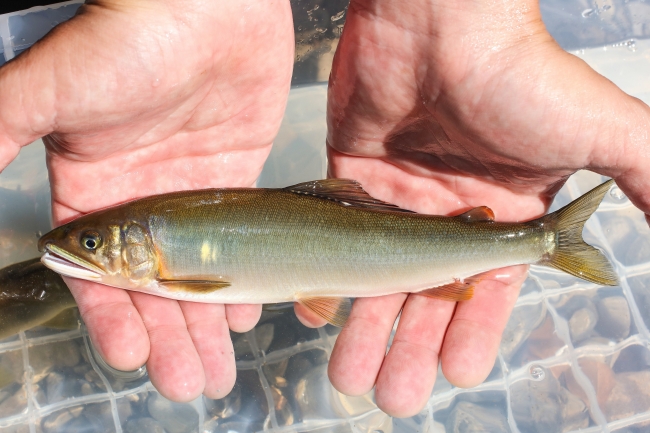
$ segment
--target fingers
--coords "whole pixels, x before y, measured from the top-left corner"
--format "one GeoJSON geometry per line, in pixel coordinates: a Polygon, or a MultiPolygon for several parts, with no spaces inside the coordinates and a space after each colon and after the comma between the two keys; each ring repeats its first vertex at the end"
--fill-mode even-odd
{"type": "Polygon", "coordinates": [[[228,304],[225,308],[227,321],[229,326],[232,331],[242,333],[251,330],[258,322],[261,316],[262,308],[262,304],[228,304]]]}
{"type": "Polygon", "coordinates": [[[439,357],[446,377],[452,384],[465,387],[475,386],[482,382],[492,369],[503,331],[518,295],[520,287],[527,274],[527,266],[516,266],[492,272],[477,286],[472,300],[456,304],[415,294],[404,301],[406,295],[401,294],[375,298],[362,298],[355,302],[350,318],[338,338],[330,361],[329,372],[332,383],[339,391],[349,395],[358,395],[369,391],[376,382],[375,399],[380,409],[394,417],[407,417],[415,415],[424,407],[430,396],[435,382],[439,357]],[[389,352],[384,358],[385,350],[395,317],[403,302],[404,306],[398,327],[389,352]]]}
{"type": "Polygon", "coordinates": [[[91,340],[103,358],[114,368],[125,371],[130,371],[139,368],[146,363],[149,356],[149,339],[140,315],[134,306],[128,294],[123,290],[110,287],[86,281],[65,277],[64,278],[75,299],[88,330],[91,340]]]}
{"type": "Polygon", "coordinates": [[[32,58],[29,51],[0,68],[0,170],[4,169],[18,154],[21,147],[30,143],[51,131],[51,119],[53,115],[52,97],[51,62],[46,66],[42,66],[44,62],[32,58]]]}
{"type": "MultiPolygon", "coordinates": [[[[171,400],[181,402],[191,401],[203,392],[206,382],[202,361],[195,347],[194,342],[188,331],[184,315],[177,301],[167,299],[135,292],[130,292],[131,299],[139,312],[149,335],[150,351],[147,367],[151,382],[162,395],[171,400]]],[[[204,334],[201,324],[194,329],[198,337],[204,334]]],[[[205,353],[210,353],[210,348],[202,344],[200,349],[205,353]]],[[[193,323],[197,324],[197,320],[193,317],[193,323]]]]}
{"type": "Polygon", "coordinates": [[[647,172],[646,168],[649,161],[642,157],[637,157],[634,164],[640,164],[627,172],[620,176],[616,177],[614,173],[604,173],[615,176],[616,184],[627,196],[631,200],[633,204],[646,214],[646,220],[650,226],[650,221],[648,217],[650,214],[650,177],[647,172]]]}
{"type": "Polygon", "coordinates": [[[405,303],[397,330],[390,349],[384,361],[377,379],[375,395],[377,405],[385,412],[394,417],[409,417],[415,415],[424,407],[430,396],[435,382],[438,365],[438,356],[448,324],[451,319],[456,303],[434,299],[420,295],[410,295],[405,303]]]}
{"type": "Polygon", "coordinates": [[[294,310],[296,315],[303,325],[312,328],[316,328],[324,326],[327,322],[326,320],[319,316],[311,310],[301,304],[297,302],[294,305],[294,310]]]}
{"type": "Polygon", "coordinates": [[[336,389],[347,395],[361,395],[371,390],[374,385],[385,355],[387,345],[394,322],[406,298],[405,293],[373,298],[360,298],[355,301],[348,321],[338,337],[331,355],[328,371],[331,382],[336,389]]]}
{"type": "Polygon", "coordinates": [[[190,302],[180,302],[181,309],[185,318],[188,330],[202,364],[205,375],[205,387],[202,393],[210,398],[217,399],[225,397],[233,388],[236,377],[235,357],[226,317],[226,311],[227,307],[222,304],[205,304],[190,302]]]}
{"type": "Polygon", "coordinates": [[[485,279],[476,286],[472,300],[459,303],[447,330],[440,357],[444,375],[454,386],[465,387],[473,387],[483,382],[493,368],[502,334],[519,293],[520,288],[527,275],[528,266],[515,266],[499,270],[498,275],[509,275],[505,280],[485,279]]]}

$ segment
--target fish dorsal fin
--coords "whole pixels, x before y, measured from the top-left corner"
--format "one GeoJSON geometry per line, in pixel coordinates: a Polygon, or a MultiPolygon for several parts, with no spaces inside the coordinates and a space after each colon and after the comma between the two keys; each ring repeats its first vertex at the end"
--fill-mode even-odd
{"type": "Polygon", "coordinates": [[[371,196],[367,193],[357,181],[348,179],[325,179],[301,183],[284,188],[284,190],[299,194],[309,195],[334,201],[346,206],[350,206],[375,210],[392,211],[398,212],[413,213],[413,212],[399,207],[393,204],[382,201],[371,196]]]}
{"type": "Polygon", "coordinates": [[[230,286],[231,283],[224,281],[196,280],[159,280],[158,283],[171,291],[183,291],[197,294],[208,293],[222,289],[230,286]]]}
{"type": "Polygon", "coordinates": [[[347,298],[321,297],[300,297],[296,300],[298,302],[331,324],[338,327],[343,327],[348,319],[351,309],[351,301],[347,298]]]}
{"type": "Polygon", "coordinates": [[[495,216],[493,210],[486,206],[481,206],[472,209],[468,211],[457,216],[459,218],[467,222],[494,222],[495,216]]]}

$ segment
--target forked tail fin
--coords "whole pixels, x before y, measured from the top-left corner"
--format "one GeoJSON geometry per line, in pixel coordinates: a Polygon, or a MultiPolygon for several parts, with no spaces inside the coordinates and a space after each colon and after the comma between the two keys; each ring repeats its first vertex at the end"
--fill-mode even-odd
{"type": "Polygon", "coordinates": [[[603,285],[613,286],[618,285],[618,278],[609,260],[597,249],[585,243],[582,237],[583,228],[585,223],[598,207],[604,196],[613,184],[613,180],[609,180],[580,197],[566,206],[553,213],[543,217],[543,222],[555,228],[557,243],[555,251],[544,261],[539,264],[553,267],[588,281],[603,285]]]}

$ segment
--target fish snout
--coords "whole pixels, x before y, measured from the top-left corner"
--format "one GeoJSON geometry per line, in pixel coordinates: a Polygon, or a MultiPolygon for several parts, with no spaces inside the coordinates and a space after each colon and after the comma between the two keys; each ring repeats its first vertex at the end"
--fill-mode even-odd
{"type": "Polygon", "coordinates": [[[63,240],[67,236],[67,232],[68,231],[61,227],[53,230],[45,234],[39,239],[38,244],[38,248],[39,252],[45,252],[48,244],[63,240]]]}

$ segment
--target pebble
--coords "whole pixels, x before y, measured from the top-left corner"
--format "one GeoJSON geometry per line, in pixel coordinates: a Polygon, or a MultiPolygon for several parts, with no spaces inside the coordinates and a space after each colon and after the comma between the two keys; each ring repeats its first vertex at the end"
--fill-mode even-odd
{"type": "Polygon", "coordinates": [[[634,344],[626,347],[621,350],[615,360],[610,364],[614,370],[618,373],[636,371],[650,370],[650,350],[642,344],[634,344]]]}
{"type": "Polygon", "coordinates": [[[274,336],[274,331],[275,327],[273,323],[266,323],[255,327],[254,331],[256,338],[258,349],[259,349],[265,352],[267,351],[271,344],[274,336]]]}
{"type": "Polygon", "coordinates": [[[206,397],[203,398],[207,414],[212,417],[221,418],[228,418],[237,414],[241,408],[242,402],[242,396],[241,385],[237,381],[234,387],[230,393],[222,399],[210,399],[206,397]]]}
{"type": "Polygon", "coordinates": [[[339,399],[338,394],[333,388],[327,377],[327,366],[321,366],[303,371],[303,376],[297,381],[294,390],[294,397],[300,412],[305,419],[315,418],[320,419],[331,419],[340,417],[345,415],[339,399]]]}
{"type": "Polygon", "coordinates": [[[627,299],[623,296],[613,296],[604,298],[599,301],[597,306],[599,319],[597,324],[596,329],[602,336],[613,339],[618,340],[626,338],[630,334],[631,321],[631,317],[627,299]]]}
{"type": "Polygon", "coordinates": [[[134,419],[127,422],[124,428],[124,433],[166,433],[166,432],[162,425],[152,418],[148,417],[144,417],[142,418],[134,419]]]}
{"type": "Polygon", "coordinates": [[[24,378],[24,368],[22,350],[15,350],[0,354],[0,389],[12,383],[17,382],[22,383],[24,378]]]}
{"type": "Polygon", "coordinates": [[[578,342],[590,336],[598,321],[598,313],[592,303],[591,305],[579,309],[574,312],[568,321],[571,338],[573,342],[578,342]]]}
{"type": "MultiPolygon", "coordinates": [[[[650,370],[635,372],[627,372],[616,374],[615,379],[615,383],[608,395],[603,410],[609,422],[626,418],[638,413],[642,413],[650,410],[650,389],[648,385],[650,382],[650,370]]],[[[650,421],[636,427],[646,427],[650,426],[650,421]]]]}
{"type": "Polygon", "coordinates": [[[517,353],[516,357],[519,365],[523,365],[535,360],[544,359],[555,355],[567,345],[558,337],[555,331],[555,324],[551,315],[547,313],[541,324],[531,332],[529,336],[525,341],[521,349],[517,353]]]}
{"type": "Polygon", "coordinates": [[[489,409],[474,403],[464,401],[460,401],[454,407],[447,419],[445,427],[445,432],[450,433],[500,433],[509,431],[509,427],[505,416],[500,409],[489,409]]]}
{"type": "Polygon", "coordinates": [[[294,422],[294,417],[292,408],[289,404],[288,400],[283,391],[278,388],[274,386],[270,386],[270,391],[273,399],[275,412],[277,421],[280,426],[292,425],[294,422]]]}
{"type": "Polygon", "coordinates": [[[195,432],[198,428],[198,423],[199,417],[195,408],[189,404],[172,402],[166,399],[157,393],[151,393],[147,401],[147,405],[149,413],[153,418],[161,424],[168,433],[186,433],[195,432]]]}
{"type": "MultiPolygon", "coordinates": [[[[579,365],[580,369],[588,378],[596,394],[596,398],[599,405],[602,408],[609,396],[616,382],[615,375],[610,366],[603,362],[597,358],[584,358],[579,360],[579,365]]],[[[567,372],[564,377],[568,390],[580,398],[587,407],[591,410],[590,401],[584,389],[575,379],[573,373],[567,372]]]]}
{"type": "MultiPolygon", "coordinates": [[[[111,432],[115,431],[115,422],[113,417],[111,405],[109,401],[87,404],[83,405],[83,411],[79,418],[71,423],[66,425],[65,433],[74,431],[83,432],[111,432]]],[[[118,416],[122,419],[126,419],[132,413],[129,406],[119,401],[117,403],[118,416]]]]}
{"type": "Polygon", "coordinates": [[[80,339],[71,340],[59,341],[55,343],[39,345],[30,348],[29,353],[30,364],[34,371],[34,376],[36,381],[51,371],[57,371],[66,367],[74,367],[80,362],[81,358],[79,347],[80,339]]]}
{"type": "Polygon", "coordinates": [[[236,361],[245,360],[254,360],[254,356],[251,349],[250,344],[248,340],[249,336],[249,333],[241,334],[233,333],[231,330],[231,338],[233,342],[233,348],[235,356],[236,361]]]}
{"type": "Polygon", "coordinates": [[[241,387],[241,407],[238,411],[237,418],[244,419],[247,423],[261,425],[264,421],[268,419],[269,410],[267,397],[262,387],[258,373],[254,370],[239,370],[237,373],[237,381],[241,387]]]}
{"type": "MultiPolygon", "coordinates": [[[[106,391],[106,387],[104,383],[99,375],[96,371],[91,369],[85,373],[84,378],[88,383],[90,383],[100,390],[102,391],[106,391]]],[[[116,391],[118,390],[113,390],[116,391]]]]}
{"type": "Polygon", "coordinates": [[[589,424],[589,416],[586,406],[582,400],[561,386],[557,379],[551,374],[546,374],[542,381],[522,380],[512,383],[510,397],[513,415],[521,431],[536,433],[556,432],[577,430],[581,428],[586,428],[589,424]]]}
{"type": "Polygon", "coordinates": [[[541,324],[546,314],[546,306],[543,301],[533,305],[526,305],[515,308],[512,313],[505,329],[503,333],[500,348],[501,354],[508,363],[516,351],[520,348],[522,343],[526,340],[533,330],[541,324]]]}
{"type": "MultiPolygon", "coordinates": [[[[85,405],[83,415],[90,419],[96,419],[101,420],[101,423],[107,425],[114,425],[112,409],[110,402],[107,402],[85,405]]],[[[118,399],[116,402],[116,406],[119,419],[124,420],[128,419],[133,413],[129,400],[123,399],[118,399]]]]}
{"type": "Polygon", "coordinates": [[[77,419],[83,410],[83,406],[78,406],[72,408],[56,412],[43,418],[41,422],[41,428],[44,433],[51,433],[68,432],[71,430],[68,424],[77,419]]]}
{"type": "Polygon", "coordinates": [[[252,423],[248,420],[228,420],[224,421],[218,418],[214,418],[206,422],[203,427],[202,432],[221,433],[242,433],[254,432],[263,430],[263,425],[258,423],[252,423]]]}
{"type": "Polygon", "coordinates": [[[46,376],[44,383],[45,383],[45,387],[46,403],[51,404],[63,400],[74,394],[74,389],[69,389],[74,385],[73,381],[66,380],[66,378],[63,374],[56,372],[52,372],[46,376]]]}
{"type": "Polygon", "coordinates": [[[18,414],[27,408],[27,396],[23,385],[15,383],[4,388],[0,391],[3,399],[0,404],[0,418],[18,414]]]}
{"type": "Polygon", "coordinates": [[[287,382],[286,377],[287,368],[289,363],[289,358],[281,360],[280,362],[263,365],[262,369],[265,376],[270,384],[280,387],[285,387],[287,382]]]}
{"type": "Polygon", "coordinates": [[[5,433],[30,433],[29,425],[25,424],[21,424],[23,425],[14,425],[2,428],[2,432],[5,433]]]}

